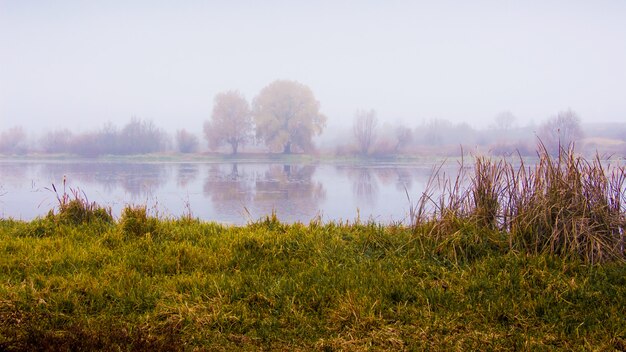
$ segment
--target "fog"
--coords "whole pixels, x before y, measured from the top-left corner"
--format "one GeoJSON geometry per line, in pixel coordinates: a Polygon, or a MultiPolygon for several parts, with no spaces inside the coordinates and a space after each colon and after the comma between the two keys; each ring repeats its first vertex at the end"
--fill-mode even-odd
{"type": "Polygon", "coordinates": [[[375,109],[381,123],[402,123],[414,127],[437,118],[484,128],[491,124],[498,113],[511,110],[520,125],[539,122],[571,107],[583,122],[624,121],[626,116],[625,85],[626,73],[626,1],[318,1],[132,1],[34,1],[0,0],[0,132],[18,124],[35,133],[66,128],[79,133],[101,127],[107,121],[122,127],[132,116],[150,120],[169,132],[182,128],[201,134],[202,123],[210,118],[215,94],[237,88],[250,102],[261,89],[277,79],[295,80],[310,87],[327,118],[327,131],[350,127],[357,109],[375,109]]]}

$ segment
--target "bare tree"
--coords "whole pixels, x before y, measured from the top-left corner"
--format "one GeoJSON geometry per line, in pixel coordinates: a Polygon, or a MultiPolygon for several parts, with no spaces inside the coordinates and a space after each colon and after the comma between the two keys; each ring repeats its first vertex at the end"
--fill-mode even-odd
{"type": "Polygon", "coordinates": [[[466,122],[456,123],[456,124],[449,120],[440,118],[436,118],[425,122],[420,126],[415,129],[414,134],[418,144],[428,146],[447,146],[472,145],[477,142],[478,135],[477,130],[467,123],[466,122]]]}
{"type": "Polygon", "coordinates": [[[96,134],[96,141],[95,139],[97,149],[104,154],[122,154],[122,145],[120,139],[120,132],[117,126],[108,120],[96,134]]]}
{"type": "Polygon", "coordinates": [[[184,129],[182,129],[177,131],[176,136],[176,145],[179,152],[184,153],[191,153],[196,151],[199,143],[197,136],[191,133],[184,129]]]}
{"type": "Polygon", "coordinates": [[[133,116],[130,121],[122,129],[119,134],[119,144],[120,148],[119,152],[122,154],[142,154],[163,151],[167,145],[167,134],[156,126],[151,120],[142,120],[133,116]]]}
{"type": "Polygon", "coordinates": [[[11,154],[25,154],[27,151],[26,134],[24,130],[21,126],[16,126],[0,134],[0,153],[11,154]]]}
{"type": "Polygon", "coordinates": [[[115,142],[110,145],[113,147],[108,147],[102,142],[106,142],[100,133],[94,132],[89,132],[85,133],[81,133],[73,136],[69,148],[69,152],[84,157],[96,157],[103,154],[115,154],[110,151],[117,145],[117,134],[115,142]]]}
{"type": "Polygon", "coordinates": [[[72,136],[72,139],[70,143],[70,152],[87,157],[95,157],[101,155],[120,155],[125,153],[123,148],[126,148],[126,142],[122,140],[120,131],[111,121],[105,123],[101,129],[97,131],[84,133],[72,136]]]}
{"type": "Polygon", "coordinates": [[[560,149],[569,147],[578,140],[583,137],[583,132],[580,123],[580,118],[575,112],[570,109],[559,112],[557,115],[549,119],[541,125],[539,132],[539,137],[549,153],[553,155],[558,155],[560,149]]]}
{"type": "Polygon", "coordinates": [[[67,129],[52,131],[47,133],[41,138],[40,143],[42,150],[47,153],[65,153],[70,151],[70,145],[72,141],[73,137],[72,132],[67,129]]]}
{"type": "Polygon", "coordinates": [[[514,126],[516,122],[516,117],[509,111],[505,111],[498,113],[494,118],[494,128],[498,130],[507,131],[514,127],[514,126]]]}
{"type": "Polygon", "coordinates": [[[435,146],[444,145],[448,138],[446,138],[453,127],[453,125],[451,121],[445,119],[435,118],[437,119],[432,119],[424,123],[422,126],[418,127],[418,131],[417,131],[420,136],[421,143],[428,145],[435,146]]]}
{"type": "Polygon", "coordinates": [[[376,113],[373,109],[368,111],[364,110],[356,110],[353,126],[353,131],[359,151],[362,155],[366,155],[368,153],[376,138],[377,128],[377,122],[376,113]]]}
{"type": "Polygon", "coordinates": [[[395,132],[396,140],[397,142],[395,147],[395,151],[396,153],[400,151],[400,150],[410,144],[413,139],[413,135],[411,129],[405,126],[401,125],[397,127],[396,126],[395,132]]]}
{"type": "Polygon", "coordinates": [[[233,154],[237,154],[239,147],[245,145],[251,138],[253,127],[251,114],[249,105],[243,95],[237,91],[228,91],[216,95],[214,99],[214,104],[211,121],[206,121],[204,125],[204,132],[210,148],[214,150],[225,144],[230,144],[233,154]]]}

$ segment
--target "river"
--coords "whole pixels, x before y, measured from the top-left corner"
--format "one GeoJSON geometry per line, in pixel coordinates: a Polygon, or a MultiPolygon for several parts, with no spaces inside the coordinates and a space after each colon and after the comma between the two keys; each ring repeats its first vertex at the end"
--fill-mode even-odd
{"type": "Polygon", "coordinates": [[[433,170],[434,163],[297,163],[293,164],[250,162],[210,162],[152,162],[30,161],[0,160],[0,217],[27,220],[42,216],[57,206],[57,194],[78,190],[90,201],[112,208],[113,215],[117,217],[126,204],[146,205],[154,216],[177,217],[188,214],[206,221],[241,224],[256,220],[275,211],[280,220],[287,222],[307,222],[320,217],[324,221],[336,221],[373,220],[384,223],[407,221],[410,204],[407,193],[414,203],[423,191],[433,170]]]}

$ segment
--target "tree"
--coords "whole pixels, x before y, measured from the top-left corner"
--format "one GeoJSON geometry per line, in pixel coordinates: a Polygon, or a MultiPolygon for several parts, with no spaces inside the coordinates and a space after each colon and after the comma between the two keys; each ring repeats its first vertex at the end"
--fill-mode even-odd
{"type": "Polygon", "coordinates": [[[47,153],[65,153],[70,151],[70,147],[73,137],[73,135],[71,131],[67,129],[52,131],[47,133],[41,138],[40,142],[42,150],[47,153]]]}
{"type": "Polygon", "coordinates": [[[103,154],[107,154],[114,148],[107,148],[103,142],[100,134],[96,132],[86,132],[88,133],[83,133],[73,136],[70,145],[69,149],[71,153],[85,157],[96,157],[103,154]]]}
{"type": "Polygon", "coordinates": [[[436,118],[437,119],[432,119],[426,123],[421,127],[422,131],[422,138],[419,138],[424,142],[429,145],[436,146],[444,145],[450,138],[446,138],[449,133],[453,128],[452,122],[448,120],[436,118]]]}
{"type": "Polygon", "coordinates": [[[233,154],[237,154],[239,147],[244,145],[250,140],[253,128],[250,108],[248,103],[241,93],[237,91],[228,91],[216,95],[214,99],[214,104],[211,121],[206,121],[204,125],[204,132],[210,148],[214,150],[224,144],[230,144],[233,154]]]}
{"type": "Polygon", "coordinates": [[[114,155],[124,154],[123,148],[126,148],[126,142],[121,139],[120,132],[116,126],[110,122],[106,122],[100,130],[91,132],[83,133],[77,135],[73,135],[69,144],[69,152],[86,157],[94,157],[107,154],[114,155]]]}
{"type": "Polygon", "coordinates": [[[310,88],[298,82],[283,80],[277,80],[262,89],[253,102],[253,114],[257,128],[256,133],[258,139],[263,141],[272,150],[281,150],[286,154],[291,153],[295,148],[307,152],[314,149],[312,137],[321,134],[325,126],[326,117],[319,112],[320,104],[315,98],[310,88]]]}
{"type": "Polygon", "coordinates": [[[406,147],[413,139],[413,135],[411,129],[405,126],[401,125],[397,127],[396,126],[395,132],[396,140],[397,142],[395,148],[395,153],[399,152],[402,148],[406,147]]]}
{"type": "Polygon", "coordinates": [[[165,132],[160,129],[150,120],[142,120],[135,117],[132,117],[129,123],[124,126],[120,132],[119,136],[120,154],[140,154],[157,152],[164,150],[167,144],[167,136],[165,132]]]}
{"type": "Polygon", "coordinates": [[[109,121],[104,124],[100,130],[95,133],[95,139],[94,143],[96,148],[103,154],[122,154],[122,147],[123,147],[118,127],[109,121]]]}
{"type": "Polygon", "coordinates": [[[359,151],[362,155],[366,155],[376,138],[377,121],[376,114],[374,110],[367,111],[363,110],[359,110],[355,113],[355,117],[353,127],[353,131],[359,151]]]}
{"type": "Polygon", "coordinates": [[[182,129],[177,131],[176,136],[176,145],[179,152],[184,153],[191,153],[197,150],[198,144],[198,140],[197,136],[196,136],[184,129],[182,129]]]}
{"type": "Polygon", "coordinates": [[[25,154],[28,150],[26,141],[27,137],[24,129],[20,126],[15,126],[4,132],[0,134],[0,153],[11,154],[19,154],[17,155],[25,154]]]}
{"type": "Polygon", "coordinates": [[[494,121],[494,128],[499,130],[506,131],[510,130],[515,125],[516,117],[509,111],[503,111],[495,116],[494,121]]]}
{"type": "Polygon", "coordinates": [[[575,142],[583,137],[583,132],[580,123],[580,118],[575,112],[570,109],[559,112],[556,116],[552,117],[541,125],[539,133],[539,137],[549,153],[552,155],[558,155],[561,148],[567,148],[575,142]]]}

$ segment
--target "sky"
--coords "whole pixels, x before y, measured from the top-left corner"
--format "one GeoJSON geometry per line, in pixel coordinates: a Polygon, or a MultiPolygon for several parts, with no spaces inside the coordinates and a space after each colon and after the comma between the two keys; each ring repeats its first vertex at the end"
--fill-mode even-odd
{"type": "Polygon", "coordinates": [[[328,128],[350,126],[356,109],[375,109],[380,120],[416,126],[435,117],[486,128],[500,111],[512,111],[520,124],[537,123],[570,107],[586,122],[626,122],[626,0],[435,1],[363,0],[278,1],[178,1],[0,0],[0,131],[19,124],[32,132],[65,128],[80,132],[98,128],[108,121],[121,126],[133,116],[150,120],[170,131],[182,128],[198,132],[211,114],[215,94],[229,90],[239,90],[250,102],[262,88],[277,79],[295,80],[310,87],[321,104],[321,110],[328,118],[328,128]]]}

